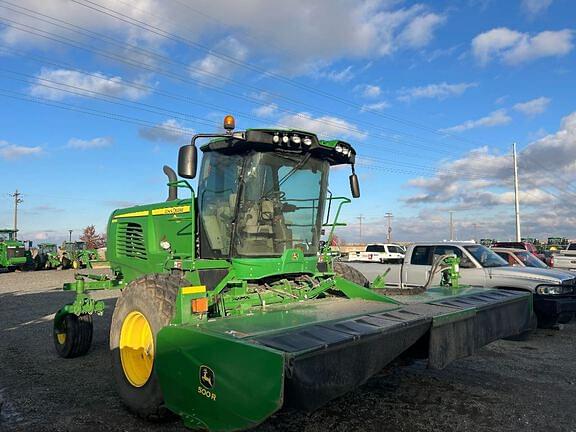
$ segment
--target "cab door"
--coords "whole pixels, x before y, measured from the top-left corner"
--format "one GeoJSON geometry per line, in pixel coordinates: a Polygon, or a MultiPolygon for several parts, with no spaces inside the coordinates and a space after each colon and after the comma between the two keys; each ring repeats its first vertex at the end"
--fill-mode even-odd
{"type": "Polygon", "coordinates": [[[432,266],[433,246],[415,246],[412,251],[409,262],[405,262],[402,269],[402,282],[404,287],[414,287],[423,286],[427,280],[432,266]]]}

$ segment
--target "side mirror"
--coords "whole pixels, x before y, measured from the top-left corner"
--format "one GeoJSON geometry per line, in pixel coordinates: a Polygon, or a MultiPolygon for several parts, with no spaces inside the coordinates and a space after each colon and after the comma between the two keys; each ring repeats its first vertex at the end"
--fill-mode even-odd
{"type": "Polygon", "coordinates": [[[178,176],[188,179],[194,179],[196,175],[197,167],[197,148],[192,144],[181,147],[179,151],[178,162],[178,176]]]}
{"type": "Polygon", "coordinates": [[[360,196],[360,192],[359,183],[357,175],[355,173],[351,174],[349,178],[350,182],[350,187],[353,199],[354,198],[359,198],[360,196]]]}

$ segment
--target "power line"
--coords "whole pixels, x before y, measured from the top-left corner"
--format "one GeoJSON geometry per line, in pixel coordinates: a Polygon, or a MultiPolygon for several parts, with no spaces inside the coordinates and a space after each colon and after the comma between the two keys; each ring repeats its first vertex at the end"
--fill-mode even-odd
{"type": "MultiPolygon", "coordinates": [[[[129,16],[118,11],[93,1],[87,0],[69,0],[74,3],[114,18],[167,39],[187,45],[196,48],[213,56],[249,70],[255,71],[296,87],[358,109],[363,109],[361,105],[311,86],[305,84],[287,77],[276,72],[272,72],[254,65],[217,51],[199,43],[167,31],[159,27],[138,19],[129,16]]],[[[406,119],[372,110],[368,110],[368,112],[387,119],[422,129],[439,135],[444,137],[448,136],[460,141],[471,142],[475,141],[458,136],[406,119]]],[[[148,15],[153,16],[148,10],[138,9],[148,15]]]]}
{"type": "MultiPolygon", "coordinates": [[[[267,71],[254,65],[243,62],[234,58],[214,51],[203,45],[177,35],[168,32],[143,21],[132,18],[119,12],[94,2],[85,1],[95,6],[93,7],[74,0],[74,2],[80,5],[122,21],[136,26],[173,41],[187,44],[207,52],[216,57],[245,67],[252,70],[255,69],[269,76],[280,77],[299,87],[340,101],[349,105],[362,109],[362,106],[296,81],[278,74],[267,71]],[[105,11],[96,8],[97,7],[104,9],[105,11]]],[[[113,41],[117,44],[119,42],[108,36],[103,36],[97,33],[56,18],[1,0],[2,2],[31,12],[68,25],[87,33],[113,41]]],[[[431,128],[426,127],[426,130],[431,131],[445,138],[448,137],[462,141],[483,144],[471,140],[431,128]]],[[[165,60],[167,59],[174,64],[175,61],[160,54],[132,45],[122,43],[122,45],[126,45],[133,49],[155,56],[160,56],[165,60]]],[[[211,76],[215,76],[221,79],[232,82],[238,85],[247,85],[212,72],[202,72],[211,76]]],[[[383,129],[420,139],[420,137],[391,129],[387,128],[383,129]]],[[[375,114],[388,118],[394,118],[394,116],[373,112],[375,114]]],[[[284,96],[264,91],[269,94],[278,97],[287,98],[284,96]]],[[[408,121],[401,119],[405,123],[420,125],[416,122],[408,121]]],[[[297,103],[302,104],[299,101],[289,98],[292,103],[297,103]]],[[[30,15],[18,11],[14,11],[23,14],[32,17],[30,15]]],[[[253,86],[248,86],[254,89],[262,90],[253,86]]],[[[140,10],[146,13],[149,11],[140,10]]],[[[36,16],[31,18],[38,19],[36,16]]],[[[53,26],[58,24],[51,23],[53,26]]]]}
{"type": "MultiPolygon", "coordinates": [[[[178,74],[162,69],[155,68],[149,65],[131,61],[121,56],[89,46],[75,40],[27,25],[1,16],[0,19],[10,22],[15,29],[73,47],[91,52],[137,69],[141,69],[160,74],[187,84],[194,82],[202,87],[225,95],[260,105],[262,101],[251,97],[230,92],[209,84],[203,81],[178,74]]],[[[451,155],[457,154],[442,148],[414,144],[409,142],[399,140],[397,136],[379,135],[388,140],[423,150],[451,155]]],[[[418,141],[429,142],[426,138],[371,123],[360,119],[355,122],[377,130],[388,131],[409,137],[418,141]]],[[[324,124],[357,134],[363,133],[358,129],[324,119],[313,119],[315,123],[324,124]]],[[[271,96],[283,98],[306,109],[315,108],[296,100],[249,85],[249,88],[263,92],[271,96]]],[[[298,117],[305,118],[302,113],[277,106],[277,110],[298,117]]],[[[94,37],[109,40],[114,40],[107,36],[103,37],[98,33],[87,30],[82,30],[94,37]]],[[[21,12],[15,11],[29,17],[63,28],[63,26],[21,12]]],[[[178,63],[187,67],[189,66],[162,55],[163,62],[178,63]]],[[[140,51],[151,52],[133,45],[115,43],[119,45],[124,45],[140,51]]],[[[232,82],[237,85],[246,87],[246,84],[223,77],[228,81],[232,82]]],[[[37,12],[32,12],[51,19],[63,21],[37,12]]],[[[221,76],[214,73],[202,72],[220,78],[221,76]]],[[[74,27],[80,28],[72,24],[67,24],[74,27]]],[[[160,56],[159,54],[152,53],[153,55],[160,56]]],[[[3,0],[1,2],[8,3],[3,0]]]]}
{"type": "MultiPolygon", "coordinates": [[[[45,35],[53,35],[53,33],[35,29],[29,26],[1,17],[0,18],[28,28],[27,30],[17,27],[12,27],[18,30],[87,51],[139,69],[141,68],[167,77],[188,84],[192,81],[219,93],[242,100],[257,104],[261,104],[261,101],[247,96],[235,94],[217,87],[209,85],[182,75],[173,73],[163,69],[159,69],[139,63],[132,62],[123,57],[118,56],[105,51],[95,49],[73,40],[59,36],[53,37],[45,35]]],[[[402,141],[397,138],[378,134],[386,139],[397,143],[416,148],[420,150],[456,155],[456,154],[441,148],[419,145],[404,141],[402,141]]],[[[316,123],[328,125],[344,131],[348,131],[354,134],[359,134],[363,133],[359,129],[347,126],[327,120],[319,119],[311,119],[316,123]]],[[[306,119],[306,117],[301,113],[284,108],[278,108],[278,110],[298,117],[306,119]]],[[[394,132],[410,136],[410,135],[399,131],[391,130],[394,132]]],[[[388,128],[377,127],[375,129],[388,130],[388,128]]],[[[418,140],[423,141],[426,139],[415,136],[418,140]]]]}

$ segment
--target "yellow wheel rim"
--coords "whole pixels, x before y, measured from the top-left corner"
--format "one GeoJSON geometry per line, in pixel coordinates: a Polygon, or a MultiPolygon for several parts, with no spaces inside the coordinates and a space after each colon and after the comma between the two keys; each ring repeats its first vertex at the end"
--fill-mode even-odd
{"type": "Polygon", "coordinates": [[[66,334],[64,333],[57,333],[56,336],[57,336],[57,340],[60,345],[63,345],[65,343],[66,339],[66,334]]]}
{"type": "Polygon", "coordinates": [[[141,387],[146,384],[152,372],[154,357],[154,340],[152,330],[148,321],[144,315],[138,311],[134,311],[129,313],[122,324],[120,335],[120,355],[122,367],[125,375],[129,382],[135,387],[141,387]]]}

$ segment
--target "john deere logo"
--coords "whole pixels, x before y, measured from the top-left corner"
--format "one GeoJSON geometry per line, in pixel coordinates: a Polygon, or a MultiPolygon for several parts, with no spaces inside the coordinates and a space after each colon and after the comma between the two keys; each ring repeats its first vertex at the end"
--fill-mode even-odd
{"type": "Polygon", "coordinates": [[[211,389],[214,387],[215,383],[215,375],[214,373],[209,367],[205,366],[201,366],[199,371],[200,377],[200,383],[207,389],[211,389]]]}
{"type": "Polygon", "coordinates": [[[299,256],[297,252],[294,252],[292,255],[292,260],[298,260],[299,256]]]}

